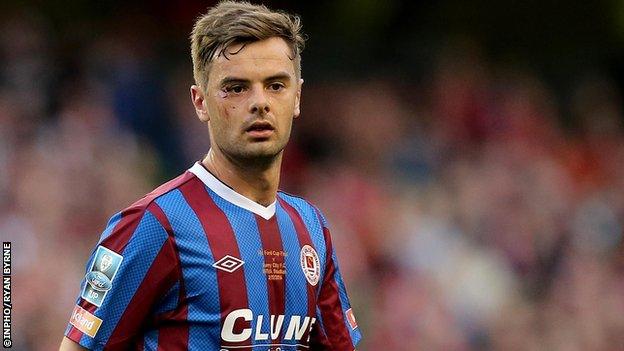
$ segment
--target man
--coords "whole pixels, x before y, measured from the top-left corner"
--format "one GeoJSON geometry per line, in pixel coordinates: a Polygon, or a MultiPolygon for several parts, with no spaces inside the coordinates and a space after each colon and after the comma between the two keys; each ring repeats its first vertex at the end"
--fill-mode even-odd
{"type": "Polygon", "coordinates": [[[196,84],[191,87],[191,97],[199,119],[208,125],[211,147],[206,157],[177,178],[161,186],[125,210],[112,217],[87,265],[87,274],[61,345],[62,350],[96,349],[117,350],[353,350],[361,336],[353,315],[339,270],[326,221],[318,209],[302,199],[277,191],[283,150],[289,138],[293,119],[299,116],[301,91],[300,54],[304,44],[298,18],[260,6],[226,1],[218,4],[196,22],[191,37],[193,67],[196,84]]]}

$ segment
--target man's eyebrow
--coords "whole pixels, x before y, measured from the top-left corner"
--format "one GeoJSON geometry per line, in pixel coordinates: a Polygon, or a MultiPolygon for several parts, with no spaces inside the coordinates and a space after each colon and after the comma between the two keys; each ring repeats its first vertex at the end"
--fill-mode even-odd
{"type": "MultiPolygon", "coordinates": [[[[250,83],[250,79],[241,78],[237,77],[227,76],[220,81],[220,85],[222,86],[234,83],[239,83],[246,84],[250,83]]],[[[268,77],[263,80],[265,82],[280,80],[288,80],[292,77],[289,73],[285,72],[280,72],[268,77]]]]}
{"type": "Polygon", "coordinates": [[[285,72],[280,72],[267,78],[263,80],[266,82],[269,81],[284,80],[288,80],[292,77],[291,76],[289,73],[285,72]]]}
{"type": "Polygon", "coordinates": [[[223,78],[220,82],[220,84],[221,86],[234,83],[247,83],[251,82],[247,79],[235,77],[228,77],[230,76],[223,78]]]}

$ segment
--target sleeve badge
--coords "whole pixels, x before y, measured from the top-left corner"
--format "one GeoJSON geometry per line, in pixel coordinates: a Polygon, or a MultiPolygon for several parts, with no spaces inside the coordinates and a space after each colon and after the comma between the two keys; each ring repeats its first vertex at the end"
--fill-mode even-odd
{"type": "Polygon", "coordinates": [[[101,306],[108,292],[112,287],[113,280],[121,264],[124,257],[105,247],[99,246],[96,252],[95,257],[85,277],[85,283],[81,295],[82,298],[98,307],[101,306]]]}

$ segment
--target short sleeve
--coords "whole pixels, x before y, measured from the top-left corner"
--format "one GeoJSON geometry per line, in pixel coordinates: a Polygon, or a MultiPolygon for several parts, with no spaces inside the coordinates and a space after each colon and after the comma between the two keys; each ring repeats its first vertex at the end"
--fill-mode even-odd
{"type": "Polygon", "coordinates": [[[154,305],[177,281],[176,255],[167,232],[150,211],[131,210],[117,215],[110,220],[88,262],[78,297],[64,335],[87,349],[100,350],[104,348],[113,350],[130,348],[141,328],[149,316],[154,305]]]}
{"type": "Polygon", "coordinates": [[[325,350],[353,351],[361,338],[361,333],[359,329],[352,309],[349,300],[343,279],[341,275],[335,251],[331,242],[331,238],[328,228],[324,226],[324,234],[327,245],[327,256],[325,273],[317,302],[317,324],[311,335],[311,345],[314,349],[325,350]]]}

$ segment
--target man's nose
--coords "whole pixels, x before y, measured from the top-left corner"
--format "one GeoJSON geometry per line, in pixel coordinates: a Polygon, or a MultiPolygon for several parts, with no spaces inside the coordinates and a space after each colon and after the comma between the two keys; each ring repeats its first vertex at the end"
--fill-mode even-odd
{"type": "Polygon", "coordinates": [[[254,89],[250,100],[250,111],[253,115],[257,113],[262,115],[270,112],[270,104],[267,98],[266,93],[263,88],[254,89]]]}

